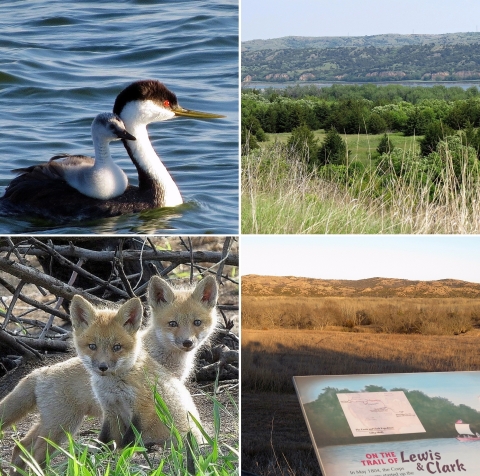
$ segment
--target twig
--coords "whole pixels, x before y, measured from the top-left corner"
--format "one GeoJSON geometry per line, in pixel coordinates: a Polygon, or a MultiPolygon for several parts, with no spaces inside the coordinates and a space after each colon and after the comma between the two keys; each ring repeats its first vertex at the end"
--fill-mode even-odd
{"type": "Polygon", "coordinates": [[[51,293],[65,298],[71,300],[76,293],[81,295],[94,304],[107,304],[107,301],[101,299],[93,295],[74,288],[65,284],[59,280],[50,276],[44,274],[35,269],[4,258],[0,258],[0,270],[5,271],[17,277],[33,284],[39,285],[48,289],[51,293]]]}
{"type": "Polygon", "coordinates": [[[124,269],[123,260],[123,249],[124,239],[120,239],[118,250],[119,257],[117,256],[115,257],[114,262],[115,267],[117,270],[121,281],[123,285],[125,290],[130,298],[132,298],[136,296],[125,273],[124,269]]]}
{"type": "Polygon", "coordinates": [[[194,264],[193,249],[192,242],[190,237],[188,237],[188,240],[190,252],[190,264],[191,262],[190,271],[190,281],[189,279],[190,284],[193,284],[194,270],[194,264]]]}
{"type": "MultiPolygon", "coordinates": [[[[124,261],[138,261],[141,255],[143,261],[167,261],[171,263],[182,264],[189,263],[191,260],[190,252],[161,250],[139,252],[138,250],[125,250],[123,254],[124,261]]],[[[115,256],[115,251],[97,251],[81,248],[73,245],[69,246],[63,245],[55,245],[50,249],[63,257],[80,258],[82,257],[90,261],[107,261],[111,262],[115,256]]],[[[212,251],[194,251],[193,256],[195,262],[218,263],[221,259],[221,253],[212,251]]],[[[51,253],[35,248],[25,250],[25,254],[33,256],[51,256],[51,253]]],[[[230,254],[225,261],[226,265],[238,266],[239,259],[237,254],[230,254]]],[[[8,251],[6,247],[0,247],[0,253],[8,251]]]]}
{"type": "Polygon", "coordinates": [[[5,329],[9,322],[16,302],[21,292],[21,290],[25,284],[25,281],[21,280],[17,286],[14,293],[13,294],[12,299],[6,313],[2,329],[5,329]]]}
{"type": "MultiPolygon", "coordinates": [[[[69,316],[65,313],[61,311],[55,310],[40,302],[32,298],[27,297],[23,294],[19,294],[19,299],[24,302],[34,307],[42,310],[48,313],[51,313],[65,321],[69,321],[69,316]]],[[[0,285],[6,288],[12,295],[15,291],[15,287],[6,281],[0,276],[0,285]]]]}
{"type": "Polygon", "coordinates": [[[73,349],[73,345],[69,342],[64,340],[54,339],[45,339],[29,337],[25,337],[17,336],[16,341],[29,346],[30,348],[43,351],[66,352],[73,349]]]}
{"type": "Polygon", "coordinates": [[[36,357],[41,358],[40,354],[32,349],[27,345],[20,342],[12,336],[2,329],[0,329],[0,341],[17,352],[21,355],[26,357],[29,359],[36,357]]]}
{"type": "Polygon", "coordinates": [[[217,281],[220,285],[223,272],[223,270],[225,265],[225,261],[229,254],[232,244],[232,238],[230,237],[226,237],[224,243],[222,251],[222,258],[219,264],[217,272],[217,281]]]}
{"type": "MultiPolygon", "coordinates": [[[[45,327],[46,323],[42,321],[23,318],[17,317],[12,316],[11,321],[17,323],[22,324],[22,326],[28,325],[32,327],[38,327],[42,328],[45,327]]],[[[52,325],[50,328],[50,332],[55,332],[62,335],[62,339],[63,338],[70,335],[70,331],[57,326],[52,325]]]]}
{"type": "MultiPolygon", "coordinates": [[[[55,316],[52,314],[50,314],[49,319],[47,323],[43,329],[39,337],[39,340],[43,340],[46,334],[50,329],[52,325],[55,316]]],[[[67,284],[72,287],[77,277],[78,273],[74,270],[67,284]]],[[[59,297],[54,307],[57,311],[62,304],[64,299],[63,297],[59,297]]],[[[77,267],[81,267],[85,262],[83,258],[80,258],[77,263],[77,267]]]]}
{"type": "MultiPolygon", "coordinates": [[[[118,288],[112,285],[91,273],[76,265],[56,251],[55,251],[54,247],[50,247],[46,245],[39,240],[35,238],[31,238],[32,242],[36,244],[40,248],[45,250],[52,256],[57,259],[59,263],[70,268],[75,271],[79,274],[90,279],[95,282],[103,284],[106,288],[115,293],[123,297],[129,297],[127,293],[118,288]]],[[[85,257],[80,256],[81,259],[86,260],[85,257]]]]}

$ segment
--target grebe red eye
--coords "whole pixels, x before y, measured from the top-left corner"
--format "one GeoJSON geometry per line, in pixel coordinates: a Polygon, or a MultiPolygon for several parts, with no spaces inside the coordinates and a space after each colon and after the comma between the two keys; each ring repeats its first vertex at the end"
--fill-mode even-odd
{"type": "Polygon", "coordinates": [[[169,108],[170,107],[170,103],[169,100],[165,100],[163,103],[164,106],[169,108]]]}

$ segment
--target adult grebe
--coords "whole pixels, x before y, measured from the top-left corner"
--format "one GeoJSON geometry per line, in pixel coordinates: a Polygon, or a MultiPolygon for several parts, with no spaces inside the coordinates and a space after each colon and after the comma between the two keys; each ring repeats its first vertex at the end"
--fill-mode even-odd
{"type": "Polygon", "coordinates": [[[179,105],[175,94],[167,89],[165,85],[156,80],[145,80],[135,82],[127,87],[117,96],[114,106],[113,111],[121,117],[127,128],[136,137],[137,141],[123,140],[124,145],[138,172],[139,186],[135,194],[138,200],[150,200],[152,205],[147,208],[178,206],[183,202],[179,189],[154,149],[150,141],[146,127],[149,123],[163,121],[179,116],[195,118],[220,118],[225,116],[184,109],[179,105]]]}
{"type": "Polygon", "coordinates": [[[196,118],[218,118],[224,116],[185,109],[179,106],[176,96],[157,80],[145,80],[132,83],[117,96],[113,111],[123,120],[125,127],[137,140],[126,138],[122,139],[127,151],[137,170],[139,183],[138,187],[128,186],[122,195],[105,200],[89,197],[80,193],[58,177],[52,178],[49,182],[39,181],[27,184],[18,177],[12,181],[1,200],[4,211],[9,214],[31,214],[61,222],[90,218],[108,217],[160,207],[171,207],[184,203],[175,183],[156,153],[149,139],[146,127],[149,123],[167,120],[177,116],[196,118]],[[15,190],[11,189],[15,181],[15,190]]]}

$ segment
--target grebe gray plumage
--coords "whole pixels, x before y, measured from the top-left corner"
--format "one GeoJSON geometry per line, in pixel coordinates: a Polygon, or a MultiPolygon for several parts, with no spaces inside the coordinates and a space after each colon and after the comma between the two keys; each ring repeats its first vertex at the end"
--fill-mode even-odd
{"type": "Polygon", "coordinates": [[[103,200],[116,197],[124,192],[128,184],[128,178],[121,168],[114,162],[110,154],[109,143],[116,140],[127,139],[134,141],[135,137],[126,130],[123,121],[115,113],[101,113],[95,117],[92,123],[91,130],[95,153],[95,158],[81,155],[62,154],[52,157],[49,162],[13,170],[22,174],[10,182],[1,201],[6,201],[27,207],[38,199],[46,199],[50,196],[56,199],[68,199],[69,192],[76,195],[76,191],[85,196],[103,200]],[[62,192],[61,198],[57,193],[62,192]]]}
{"type": "MultiPolygon", "coordinates": [[[[38,166],[33,166],[33,169],[38,169],[49,175],[56,174],[74,188],[86,196],[103,200],[113,198],[122,194],[128,186],[128,178],[124,172],[113,160],[110,153],[109,144],[113,140],[127,139],[135,142],[135,137],[127,131],[123,122],[116,114],[108,113],[103,113],[96,116],[91,127],[95,153],[95,158],[83,156],[65,154],[52,157],[48,163],[38,166]]],[[[30,169],[18,169],[27,172],[30,169]]]]}
{"type": "Polygon", "coordinates": [[[105,200],[89,197],[79,192],[57,177],[52,178],[48,181],[26,180],[25,173],[13,180],[0,200],[5,211],[10,214],[30,214],[62,222],[81,219],[117,216],[126,213],[161,207],[171,207],[180,205],[183,201],[177,186],[154,150],[149,138],[146,126],[152,122],[163,121],[178,116],[197,118],[218,118],[224,116],[185,109],[179,106],[176,96],[157,80],[145,80],[132,83],[117,96],[113,111],[123,120],[125,127],[136,139],[123,138],[122,141],[137,170],[139,183],[137,187],[129,185],[121,195],[105,200]]]}
{"type": "Polygon", "coordinates": [[[95,158],[75,155],[66,155],[52,157],[47,165],[49,169],[54,169],[71,186],[85,195],[102,200],[117,197],[124,192],[128,184],[128,178],[124,171],[114,162],[110,153],[109,143],[114,140],[125,139],[134,141],[135,137],[126,130],[123,121],[115,114],[106,112],[97,116],[92,123],[92,135],[95,152],[95,158]]]}

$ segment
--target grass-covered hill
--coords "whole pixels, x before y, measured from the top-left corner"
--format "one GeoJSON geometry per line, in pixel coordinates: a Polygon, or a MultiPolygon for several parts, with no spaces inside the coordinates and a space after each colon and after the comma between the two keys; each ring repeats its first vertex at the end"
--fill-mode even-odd
{"type": "Polygon", "coordinates": [[[246,275],[242,279],[242,296],[289,296],[320,297],[334,296],[353,297],[412,297],[435,298],[451,298],[455,297],[474,298],[480,297],[480,284],[451,279],[446,279],[434,281],[421,281],[387,278],[373,278],[357,280],[330,280],[288,276],[283,277],[273,276],[246,275]]]}
{"type": "Polygon", "coordinates": [[[293,48],[325,48],[348,47],[399,47],[409,45],[422,45],[435,43],[441,45],[464,44],[480,43],[480,32],[471,32],[469,33],[450,33],[437,35],[431,34],[413,34],[409,35],[393,34],[387,34],[364,36],[311,37],[291,36],[273,39],[260,40],[259,39],[242,42],[242,51],[247,52],[269,49],[273,50],[293,48]]]}
{"type": "Polygon", "coordinates": [[[275,40],[254,40],[242,44],[242,80],[246,82],[255,81],[362,81],[415,80],[438,81],[467,80],[480,80],[480,33],[460,33],[445,35],[379,35],[371,37],[332,37],[314,38],[288,37],[275,40]]]}

